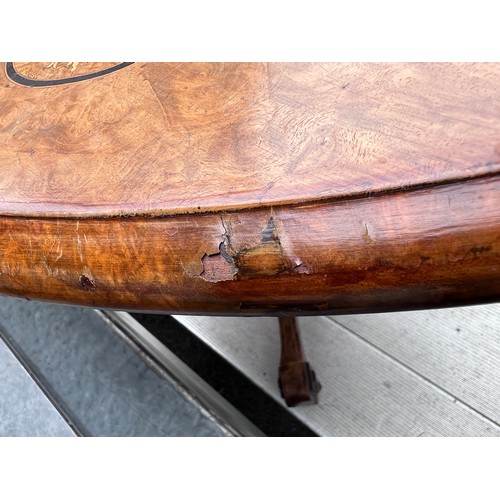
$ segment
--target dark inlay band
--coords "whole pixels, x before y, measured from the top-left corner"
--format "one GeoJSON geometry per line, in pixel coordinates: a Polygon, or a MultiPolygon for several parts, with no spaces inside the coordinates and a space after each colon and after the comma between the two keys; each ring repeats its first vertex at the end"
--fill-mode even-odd
{"type": "Polygon", "coordinates": [[[6,62],[6,68],[7,76],[14,82],[25,86],[34,87],[43,87],[67,84],[96,78],[113,72],[133,64],[132,62],[124,62],[116,65],[96,72],[67,78],[50,80],[36,80],[27,78],[19,74],[16,70],[13,62],[6,62]]]}

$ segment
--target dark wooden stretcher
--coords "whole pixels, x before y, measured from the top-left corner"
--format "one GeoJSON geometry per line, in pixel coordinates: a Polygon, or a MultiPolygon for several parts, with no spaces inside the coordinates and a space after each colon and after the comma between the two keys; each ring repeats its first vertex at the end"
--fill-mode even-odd
{"type": "MultiPolygon", "coordinates": [[[[500,64],[399,64],[7,63],[0,76],[0,292],[8,295],[94,307],[173,313],[228,315],[272,315],[290,318],[298,315],[376,312],[465,305],[497,301],[500,295],[500,64]]],[[[314,400],[315,381],[296,343],[284,341],[283,367],[298,363],[310,394],[298,399],[314,400]]],[[[296,335],[292,319],[281,320],[282,335],[296,335]]],[[[290,403],[300,390],[287,395],[288,380],[280,383],[290,403]]]]}

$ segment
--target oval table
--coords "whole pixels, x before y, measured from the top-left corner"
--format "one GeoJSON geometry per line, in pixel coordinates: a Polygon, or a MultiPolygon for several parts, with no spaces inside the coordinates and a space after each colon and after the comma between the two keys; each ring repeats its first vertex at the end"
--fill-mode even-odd
{"type": "MultiPolygon", "coordinates": [[[[294,315],[362,313],[465,305],[498,301],[500,292],[500,64],[448,63],[383,64],[197,63],[6,63],[0,81],[0,294],[102,308],[196,314],[280,316],[283,341],[282,367],[303,360],[294,315]]],[[[307,386],[314,389],[314,379],[308,378],[307,386]]]]}

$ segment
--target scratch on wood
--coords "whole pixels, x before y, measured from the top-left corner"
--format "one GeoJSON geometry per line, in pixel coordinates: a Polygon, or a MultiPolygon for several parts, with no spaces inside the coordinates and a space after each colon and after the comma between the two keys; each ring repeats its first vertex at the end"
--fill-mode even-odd
{"type": "Polygon", "coordinates": [[[83,256],[82,252],[81,243],[79,235],[77,235],[77,247],[81,262],[83,262],[83,256]]]}
{"type": "MultiPolygon", "coordinates": [[[[152,91],[156,101],[157,101],[162,112],[165,122],[168,126],[169,120],[164,107],[161,101],[158,96],[156,91],[151,83],[148,79],[145,79],[152,91]]],[[[158,84],[164,80],[181,66],[184,63],[180,63],[176,66],[170,71],[160,80],[155,84],[158,84]]]]}
{"type": "Polygon", "coordinates": [[[83,256],[81,242],[79,232],[79,222],[78,220],[76,225],[77,241],[77,249],[81,262],[83,262],[83,256]]]}
{"type": "Polygon", "coordinates": [[[371,236],[366,223],[364,223],[364,227],[365,229],[363,233],[363,239],[367,244],[371,244],[375,243],[375,241],[371,236]]]}

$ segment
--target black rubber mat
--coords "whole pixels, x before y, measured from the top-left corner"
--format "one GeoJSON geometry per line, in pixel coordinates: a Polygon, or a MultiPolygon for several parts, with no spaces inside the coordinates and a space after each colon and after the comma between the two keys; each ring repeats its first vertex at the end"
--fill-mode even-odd
{"type": "Polygon", "coordinates": [[[200,339],[170,316],[161,315],[139,314],[131,314],[137,320],[160,341],[258,427],[268,436],[317,436],[314,432],[297,419],[233,366],[216,353],[200,339]]]}

